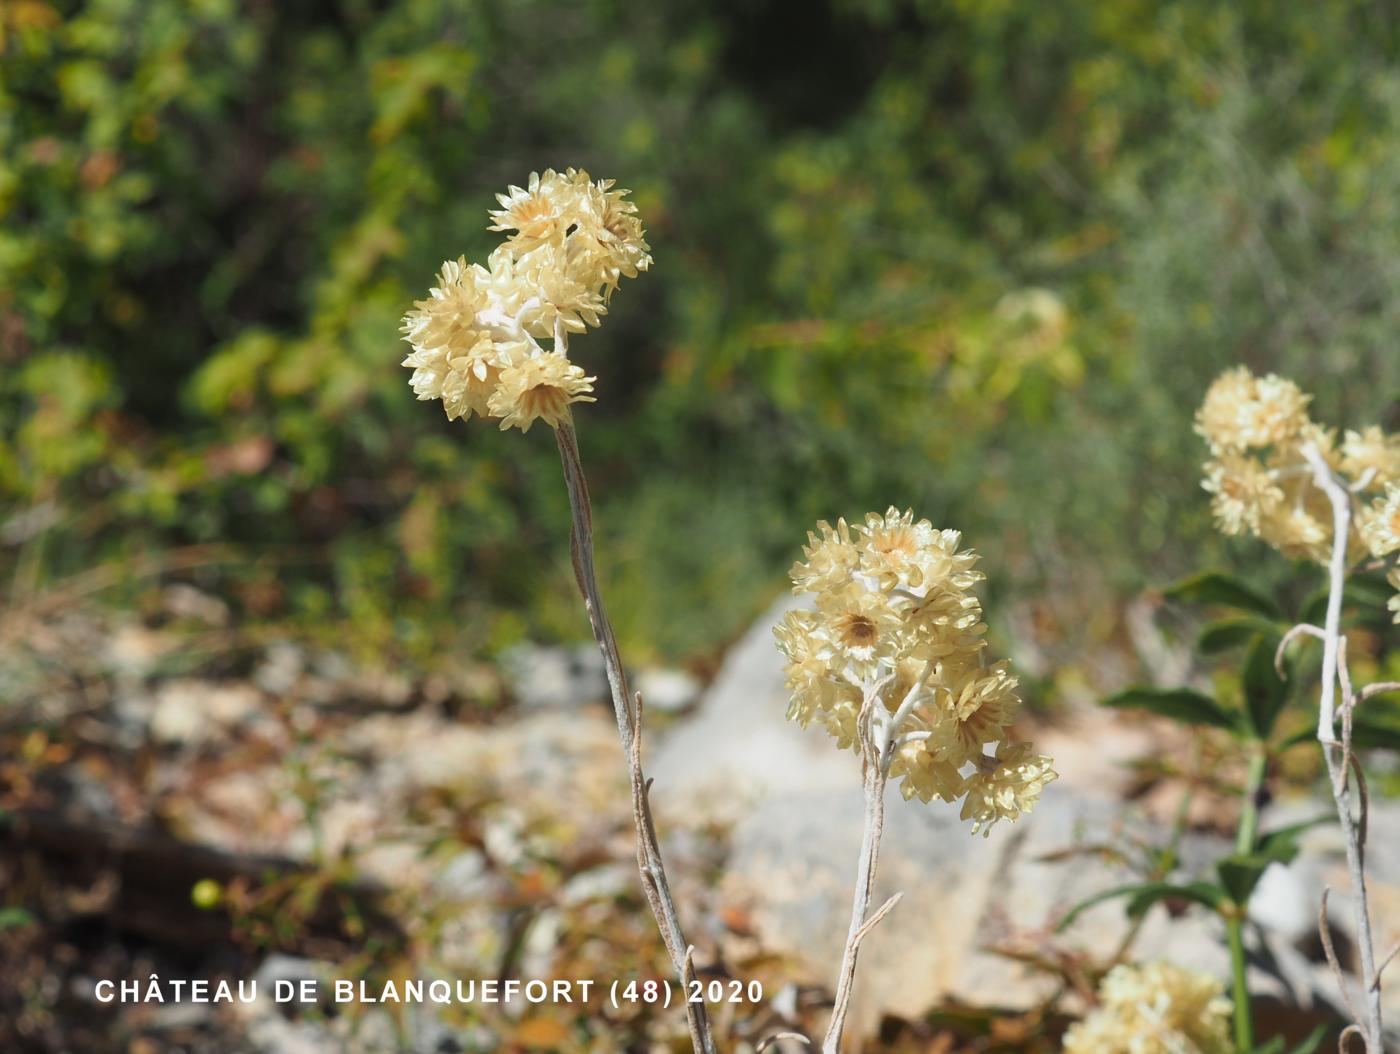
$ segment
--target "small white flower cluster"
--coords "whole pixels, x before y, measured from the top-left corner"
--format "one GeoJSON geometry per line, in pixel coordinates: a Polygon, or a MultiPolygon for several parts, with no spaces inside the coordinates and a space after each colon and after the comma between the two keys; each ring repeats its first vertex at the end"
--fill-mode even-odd
{"type": "Polygon", "coordinates": [[[593,379],[567,357],[566,335],[597,327],[620,280],[646,270],[652,262],[635,206],[608,180],[592,181],[587,172],[571,169],[531,175],[527,188],[513,187],[497,198],[503,208],[490,214],[491,230],[515,232],[489,256],[487,268],[460,258],[443,263],[436,287],[403,318],[403,333],[412,350],[402,363],[413,370],[410,384],[420,400],[440,399],[449,419],[468,418],[474,413],[526,431],[538,419],[558,428],[572,403],[592,401],[593,379]],[[538,341],[552,340],[548,351],[538,341]]]}
{"type": "Polygon", "coordinates": [[[1063,1039],[1063,1054],[1230,1054],[1234,1049],[1229,1036],[1229,1021],[1233,1006],[1216,979],[1163,962],[1143,966],[1119,965],[1109,972],[1098,989],[1098,1008],[1068,1030],[1063,1039]]]}
{"type": "MultiPolygon", "coordinates": [[[[1400,553],[1400,435],[1386,433],[1376,425],[1344,433],[1339,442],[1336,431],[1314,423],[1306,411],[1311,398],[1289,380],[1273,375],[1257,377],[1241,366],[1222,374],[1211,386],[1196,417],[1195,429],[1210,445],[1211,458],[1206,462],[1204,488],[1212,494],[1212,507],[1219,528],[1227,535],[1252,534],[1289,555],[1326,563],[1332,546],[1331,507],[1303,453],[1306,446],[1313,447],[1356,496],[1352,535],[1347,542],[1355,559],[1367,552],[1381,560],[1400,553]]],[[[1389,582],[1400,591],[1400,566],[1390,569],[1389,582]]],[[[1390,602],[1400,622],[1399,595],[1390,602]]]]}
{"type": "Polygon", "coordinates": [[[1009,732],[1020,704],[1016,681],[1005,662],[987,663],[980,601],[970,590],[983,576],[974,569],[976,554],[958,548],[961,535],[892,508],[882,516],[873,512],[858,526],[820,524],[791,573],[796,592],[814,595],[815,610],[790,612],[775,630],[792,698],[788,716],[805,726],[816,720],[845,748],[858,744],[857,722],[868,692],[877,690],[895,747],[888,774],[901,779],[905,798],[963,800],[962,817],[984,832],[998,819],[1012,820],[1031,807],[1054,776],[1049,757],[1034,754],[1029,744],[1011,742],[1009,732]]]}

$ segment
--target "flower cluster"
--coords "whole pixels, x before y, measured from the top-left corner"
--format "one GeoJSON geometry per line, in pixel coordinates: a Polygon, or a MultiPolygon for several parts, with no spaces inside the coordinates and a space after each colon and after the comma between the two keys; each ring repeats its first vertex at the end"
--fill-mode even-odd
{"type": "Polygon", "coordinates": [[[981,605],[971,589],[982,579],[973,552],[959,549],[961,535],[892,508],[883,515],[872,513],[859,525],[820,523],[791,574],[796,592],[812,594],[815,608],[790,612],[775,630],[792,698],[788,716],[802,724],[819,723],[845,748],[859,745],[858,720],[867,697],[876,695],[889,745],[889,775],[899,778],[905,798],[963,800],[962,816],[983,832],[998,819],[1013,819],[1033,805],[1045,785],[1055,777],[1050,760],[1008,737],[1020,703],[1016,681],[1005,662],[988,663],[981,605]]]}
{"type": "Polygon", "coordinates": [[[1099,1005],[1088,1017],[1072,1026],[1063,1037],[1063,1054],[1225,1054],[1233,1050],[1228,1025],[1233,1003],[1223,995],[1223,986],[1213,978],[1162,962],[1144,966],[1118,965],[1103,979],[1098,992],[1099,1005]]]}
{"type": "Polygon", "coordinates": [[[586,171],[532,173],[526,188],[512,186],[498,198],[502,209],[490,213],[491,230],[513,232],[490,256],[486,267],[459,259],[443,263],[435,288],[404,317],[402,331],[412,350],[402,363],[413,370],[411,386],[420,400],[440,399],[449,419],[468,418],[474,413],[526,431],[538,419],[556,428],[566,418],[570,403],[592,401],[593,379],[567,357],[567,335],[598,326],[621,279],[647,269],[652,262],[636,208],[610,180],[592,181],[586,171]],[[552,341],[547,351],[538,341],[552,341]]]}
{"type": "MultiPolygon", "coordinates": [[[[1386,433],[1376,425],[1345,433],[1339,441],[1336,431],[1312,422],[1307,411],[1311,398],[1290,381],[1274,375],[1256,377],[1244,366],[1224,372],[1211,386],[1196,416],[1195,429],[1210,445],[1211,457],[1206,463],[1204,487],[1212,496],[1212,507],[1218,526],[1226,535],[1254,534],[1288,555],[1326,562],[1332,545],[1332,513],[1327,497],[1318,485],[1304,451],[1311,445],[1356,496],[1352,537],[1347,541],[1355,557],[1367,552],[1381,560],[1400,552],[1400,435],[1386,433]]],[[[1390,570],[1390,582],[1400,591],[1400,567],[1390,570]]],[[[1400,621],[1399,597],[1390,603],[1400,621]]]]}

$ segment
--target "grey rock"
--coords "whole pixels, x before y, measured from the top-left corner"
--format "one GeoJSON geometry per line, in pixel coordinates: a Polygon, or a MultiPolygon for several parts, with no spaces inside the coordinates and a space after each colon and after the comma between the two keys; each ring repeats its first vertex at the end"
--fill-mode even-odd
{"type": "Polygon", "coordinates": [[[479,849],[467,848],[450,859],[441,869],[433,880],[433,890],[440,895],[453,899],[470,899],[484,896],[491,890],[492,884],[485,856],[479,849]]]}
{"type": "Polygon", "coordinates": [[[311,959],[274,952],[266,957],[252,976],[257,985],[260,1000],[264,995],[271,993],[276,981],[287,981],[295,984],[305,980],[318,980],[333,975],[333,969],[329,964],[311,959]]]}
{"type": "Polygon", "coordinates": [[[838,753],[827,734],[817,729],[804,730],[785,718],[788,701],[781,661],[771,630],[786,612],[799,605],[794,598],[784,595],[729,652],[697,711],[668,730],[648,767],[657,778],[655,809],[665,812],[676,809],[722,820],[734,820],[745,814],[749,803],[797,792],[814,792],[858,786],[860,769],[853,755],[838,753]]]}
{"type": "Polygon", "coordinates": [[[295,688],[305,669],[306,659],[302,649],[289,641],[279,641],[268,646],[262,661],[253,674],[253,681],[264,691],[273,695],[287,694],[295,688]]]}
{"type": "MultiPolygon", "coordinates": [[[[988,949],[998,945],[1021,946],[1043,939],[1070,907],[1095,893],[1133,879],[1125,869],[1107,866],[1089,844],[1110,838],[1120,819],[1112,803],[1084,798],[1052,786],[1034,811],[1013,825],[999,825],[988,838],[972,837],[953,805],[905,803],[891,787],[886,805],[886,825],[872,907],[899,891],[904,899],[863,946],[852,1029],[872,1026],[883,1013],[914,1017],[948,999],[1015,1010],[1027,1009],[1050,995],[1057,980],[988,949]],[[1079,845],[1087,852],[1050,861],[1044,855],[1079,845]]],[[[725,894],[745,905],[763,946],[794,959],[801,981],[831,985],[844,941],[863,819],[861,792],[853,785],[847,790],[782,796],[765,800],[735,828],[725,894]]],[[[1172,920],[1159,909],[1150,914],[1138,945],[1157,955],[1223,975],[1229,962],[1211,954],[1221,941],[1211,916],[1194,912],[1172,920]]],[[[1120,941],[1127,927],[1120,901],[1089,909],[1060,943],[1100,954],[1120,941]]],[[[1187,839],[1182,855],[1201,860],[1229,850],[1220,839],[1187,839]]]]}
{"type": "MultiPolygon", "coordinates": [[[[1037,1004],[1057,983],[988,947],[1055,948],[1101,955],[1121,942],[1128,928],[1121,899],[1087,909],[1064,935],[1052,931],[1068,909],[1096,893],[1139,878],[1097,847],[1166,843],[1166,828],[1131,815],[1121,799],[1126,763],[1152,749],[1151,731],[1115,716],[1106,724],[1097,709],[1078,716],[1074,725],[1045,731],[1036,741],[1056,758],[1061,779],[1048,788],[1037,808],[1014,825],[1000,825],[987,840],[971,837],[952,806],[904,804],[891,789],[873,905],[902,889],[905,898],[863,947],[852,1029],[885,1013],[916,1017],[947,998],[1020,1010],[1037,1004]]],[[[759,946],[791,958],[800,981],[831,985],[843,946],[863,817],[858,762],[817,731],[805,732],[784,719],[787,697],[771,627],[798,602],[783,597],[731,651],[697,711],[668,730],[649,770],[659,777],[654,805],[668,821],[699,816],[731,821],[731,854],[722,895],[751,918],[759,946]]],[[[1334,824],[1307,833],[1300,858],[1287,868],[1271,868],[1250,907],[1264,942],[1252,944],[1251,985],[1263,997],[1315,1007],[1336,1004],[1334,986],[1316,959],[1315,912],[1324,883],[1335,888],[1332,917],[1344,935],[1350,924],[1342,846],[1334,824]]],[[[1133,949],[1143,959],[1164,958],[1226,979],[1230,966],[1219,921],[1207,911],[1188,910],[1175,918],[1160,904],[1148,913],[1133,949]]],[[[1400,806],[1373,802],[1369,857],[1373,901],[1382,948],[1399,938],[1400,894],[1400,806]]],[[[1232,847],[1227,839],[1190,833],[1180,844],[1181,877],[1207,876],[1232,847]]],[[[1268,810],[1265,830],[1331,810],[1330,801],[1268,810]]]]}
{"type": "Polygon", "coordinates": [[[178,679],[165,682],[157,691],[150,719],[150,733],[157,741],[175,744],[199,744],[212,740],[225,731],[247,720],[256,714],[261,702],[261,695],[248,684],[178,679]]]}
{"type": "Polygon", "coordinates": [[[251,1050],[257,1054],[345,1054],[348,1048],[323,1025],[318,1022],[300,1020],[290,1021],[273,1014],[264,1014],[252,1018],[245,1024],[245,1036],[251,1050]]]}
{"type": "Polygon", "coordinates": [[[173,583],[164,589],[162,596],[166,611],[177,618],[184,618],[205,623],[210,626],[221,627],[227,625],[230,619],[229,606],[221,599],[185,583],[173,583]]]}
{"type": "Polygon", "coordinates": [[[632,679],[632,687],[642,695],[647,710],[665,712],[677,712],[689,708],[699,699],[702,689],[701,681],[684,671],[664,668],[646,668],[639,671],[632,679]]]}
{"type": "Polygon", "coordinates": [[[597,866],[572,876],[560,889],[559,902],[567,907],[587,902],[612,900],[629,893],[636,887],[637,875],[635,868],[618,863],[597,866]]]}
{"type": "Polygon", "coordinates": [[[602,657],[595,646],[582,644],[566,647],[544,646],[526,643],[510,648],[502,657],[502,666],[513,694],[522,707],[534,709],[568,708],[608,698],[608,688],[602,657]]]}
{"type": "Polygon", "coordinates": [[[158,1006],[151,1012],[151,1028],[158,1030],[181,1030],[197,1027],[211,1023],[217,1014],[214,1004],[179,1001],[158,1006]]]}
{"type": "MultiPolygon", "coordinates": [[[[851,1028],[863,1034],[882,1012],[918,1014],[951,989],[972,948],[988,889],[1003,857],[1005,837],[972,840],[953,810],[905,805],[892,789],[887,803],[885,838],[872,901],[876,906],[898,890],[905,895],[894,916],[872,934],[864,946],[851,1028]]],[[[725,884],[725,896],[744,905],[762,947],[795,959],[797,981],[830,985],[834,978],[849,920],[851,890],[863,823],[863,798],[852,770],[849,788],[766,797],[732,832],[732,852],[725,884]]]]}
{"type": "Polygon", "coordinates": [[[1250,918],[1291,945],[1298,945],[1316,933],[1317,901],[1298,871],[1275,862],[1265,870],[1249,900],[1248,913],[1250,918]]]}

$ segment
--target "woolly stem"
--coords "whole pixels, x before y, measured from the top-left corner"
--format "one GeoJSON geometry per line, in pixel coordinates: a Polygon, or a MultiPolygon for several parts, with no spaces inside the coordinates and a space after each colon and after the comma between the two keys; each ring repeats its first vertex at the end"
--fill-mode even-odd
{"type": "Polygon", "coordinates": [[[884,820],[884,792],[887,779],[885,768],[878,759],[866,756],[863,765],[865,816],[849,928],[839,973],[832,1016],[822,1047],[823,1054],[838,1054],[854,985],[859,945],[869,930],[866,917],[870,902],[884,820]]]}
{"type": "MultiPolygon", "coordinates": [[[[1341,671],[1340,655],[1344,648],[1340,627],[1345,584],[1351,517],[1351,497],[1314,444],[1307,444],[1302,451],[1313,470],[1315,484],[1326,493],[1332,508],[1334,536],[1329,564],[1329,592],[1323,634],[1324,651],[1321,677],[1319,722],[1317,734],[1330,776],[1330,784],[1344,837],[1349,874],[1353,892],[1353,911],[1362,981],[1362,1019],[1356,1023],[1364,1039],[1367,1054],[1383,1054],[1381,1000],[1377,975],[1364,862],[1364,832],[1351,810],[1349,770],[1356,760],[1350,750],[1349,715],[1344,715],[1344,736],[1339,743],[1335,726],[1335,694],[1341,671]]],[[[1342,707],[1351,706],[1352,700],[1344,697],[1342,707]]],[[[1364,818],[1365,804],[1363,792],[1362,813],[1364,818]]]]}
{"type": "Polygon", "coordinates": [[[589,494],[571,418],[555,428],[572,515],[571,546],[575,574],[604,663],[618,731],[629,766],[639,869],[643,889],[680,982],[693,1049],[698,1054],[716,1054],[707,1009],[703,1001],[692,1001],[689,982],[694,978],[692,951],[684,937],[669,886],[649,804],[650,781],[643,774],[641,760],[642,698],[630,694],[616,639],[602,603],[596,575],[589,494]]]}

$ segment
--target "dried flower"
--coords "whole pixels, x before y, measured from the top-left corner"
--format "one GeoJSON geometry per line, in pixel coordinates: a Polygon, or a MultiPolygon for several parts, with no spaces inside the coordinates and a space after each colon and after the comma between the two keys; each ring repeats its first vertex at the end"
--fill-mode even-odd
{"type": "Polygon", "coordinates": [[[972,589],[983,577],[975,568],[976,554],[959,548],[961,536],[892,508],[882,515],[872,513],[859,525],[819,523],[791,574],[796,592],[813,595],[814,610],[790,612],[775,631],[792,699],[787,715],[804,726],[817,722],[845,748],[859,745],[858,721],[867,692],[878,690],[886,725],[899,713],[900,726],[885,730],[892,740],[888,773],[899,780],[905,798],[956,800],[967,796],[963,816],[974,820],[974,833],[1001,819],[1013,819],[1032,804],[1053,776],[1048,758],[1030,756],[1028,746],[1009,742],[1009,731],[1021,703],[1007,663],[987,663],[981,605],[972,589]]]}
{"type": "Polygon", "coordinates": [[[1302,393],[1294,383],[1272,374],[1262,378],[1254,377],[1246,367],[1238,367],[1225,373],[1212,384],[1196,417],[1196,431],[1207,439],[1214,453],[1239,452],[1282,444],[1295,438],[1307,421],[1306,409],[1311,397],[1302,393]]]}
{"type": "Polygon", "coordinates": [[[532,173],[525,188],[513,186],[498,198],[501,208],[490,213],[492,230],[513,232],[490,256],[488,268],[460,259],[444,263],[435,288],[404,317],[402,331],[412,350],[402,363],[413,370],[410,383],[419,400],[440,399],[449,419],[479,414],[525,430],[537,419],[556,427],[567,420],[569,404],[591,400],[593,378],[567,360],[567,335],[598,327],[621,277],[633,277],[650,266],[651,256],[636,209],[610,180],[592,181],[587,172],[570,168],[564,172],[532,173]],[[554,341],[547,350],[540,341],[554,341]]]}
{"type": "Polygon", "coordinates": [[[1394,483],[1400,484],[1400,436],[1385,433],[1380,427],[1371,425],[1358,432],[1347,431],[1341,448],[1342,459],[1341,464],[1342,471],[1354,480],[1358,481],[1368,477],[1379,487],[1394,483]]]}
{"type": "MultiPolygon", "coordinates": [[[[1305,413],[1311,398],[1290,381],[1271,375],[1259,379],[1242,366],[1225,372],[1212,384],[1196,417],[1196,430],[1207,439],[1212,455],[1205,463],[1203,487],[1212,495],[1212,510],[1222,534],[1257,536],[1288,556],[1326,563],[1331,550],[1332,514],[1329,500],[1318,484],[1305,451],[1312,449],[1360,496],[1383,489],[1400,467],[1400,440],[1373,426],[1347,433],[1339,445],[1334,430],[1315,424],[1305,413]]],[[[1385,531],[1377,504],[1375,513],[1364,511],[1354,521],[1348,546],[1358,558],[1366,545],[1385,545],[1385,531]]]]}
{"type": "Polygon", "coordinates": [[[1378,558],[1386,557],[1400,550],[1400,484],[1393,484],[1388,487],[1384,496],[1376,499],[1370,508],[1363,511],[1361,522],[1361,533],[1372,555],[1378,558]]]}
{"type": "Polygon", "coordinates": [[[1231,452],[1223,452],[1220,457],[1206,462],[1204,489],[1212,494],[1212,510],[1221,531],[1227,535],[1260,534],[1260,519],[1273,513],[1283,502],[1284,494],[1273,474],[1256,459],[1231,452]]]}
{"type": "Polygon", "coordinates": [[[1036,804],[1045,785],[1057,778],[1048,756],[1033,754],[1031,745],[1023,743],[1005,744],[995,757],[978,757],[978,769],[964,781],[965,798],[960,815],[963,820],[973,820],[973,834],[980,830],[985,836],[997,819],[1013,820],[1036,804]]]}
{"type": "Polygon", "coordinates": [[[1222,983],[1210,977],[1161,962],[1143,966],[1118,965],[1102,980],[1098,993],[1099,1007],[1067,1031],[1063,1041],[1063,1054],[1225,1054],[1233,1050],[1228,1028],[1233,1002],[1224,996],[1222,983]]]}
{"type": "Polygon", "coordinates": [[[536,420],[543,420],[554,428],[564,420],[568,407],[571,403],[596,401],[590,394],[594,378],[585,376],[584,371],[561,354],[547,352],[527,357],[501,371],[498,384],[489,401],[490,414],[501,419],[501,429],[517,427],[526,432],[536,420]]]}

